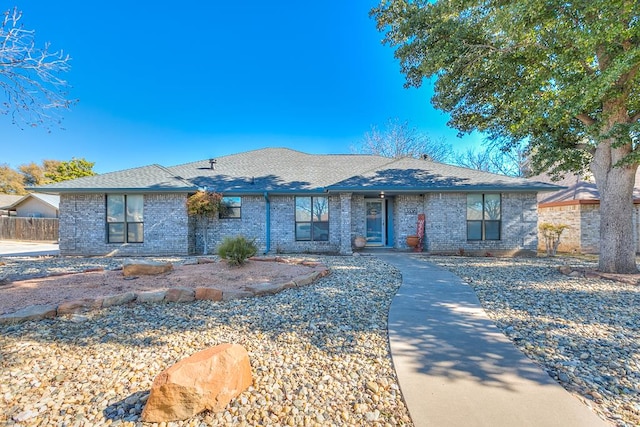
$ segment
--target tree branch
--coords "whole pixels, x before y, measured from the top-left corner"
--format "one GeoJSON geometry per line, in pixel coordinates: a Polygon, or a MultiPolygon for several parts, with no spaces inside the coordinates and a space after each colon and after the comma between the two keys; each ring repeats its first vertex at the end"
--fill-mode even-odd
{"type": "Polygon", "coordinates": [[[584,113],[579,113],[581,114],[576,115],[576,118],[581,121],[584,125],[589,126],[591,126],[595,124],[596,122],[595,120],[591,118],[588,114],[584,113]]]}
{"type": "Polygon", "coordinates": [[[0,102],[0,114],[11,115],[15,124],[23,123],[29,126],[35,126],[49,122],[58,122],[55,110],[60,109],[67,109],[76,101],[68,100],[66,90],[68,83],[58,75],[70,70],[69,62],[71,58],[62,51],[51,52],[49,43],[40,48],[36,48],[34,38],[36,33],[32,30],[25,30],[19,22],[22,16],[21,12],[16,8],[4,12],[0,25],[0,88],[4,94],[7,102],[0,102]]]}

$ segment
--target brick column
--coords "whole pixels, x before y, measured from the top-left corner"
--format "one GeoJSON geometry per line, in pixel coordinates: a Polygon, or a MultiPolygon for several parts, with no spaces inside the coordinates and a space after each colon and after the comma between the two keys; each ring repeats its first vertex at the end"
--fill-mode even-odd
{"type": "Polygon", "coordinates": [[[351,230],[351,199],[352,193],[340,193],[340,254],[345,255],[352,255],[351,230]]]}

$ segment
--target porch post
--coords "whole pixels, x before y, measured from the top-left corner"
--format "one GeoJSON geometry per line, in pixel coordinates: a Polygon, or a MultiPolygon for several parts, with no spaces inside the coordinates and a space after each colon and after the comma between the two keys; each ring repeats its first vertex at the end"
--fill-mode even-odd
{"type": "Polygon", "coordinates": [[[340,249],[339,251],[341,255],[352,255],[351,230],[351,199],[352,193],[340,193],[340,249]]]}

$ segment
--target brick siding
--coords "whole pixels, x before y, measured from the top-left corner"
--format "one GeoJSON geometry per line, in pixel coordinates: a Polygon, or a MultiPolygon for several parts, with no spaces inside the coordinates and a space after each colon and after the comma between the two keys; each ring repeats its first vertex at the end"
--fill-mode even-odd
{"type": "MultiPolygon", "coordinates": [[[[417,214],[426,214],[425,239],[425,251],[437,253],[457,253],[462,250],[467,253],[492,254],[535,253],[537,246],[537,226],[536,195],[529,193],[502,193],[502,218],[501,241],[466,241],[466,193],[431,193],[422,195],[400,195],[388,198],[388,205],[393,217],[393,229],[389,246],[399,249],[409,249],[405,242],[407,236],[416,233],[417,214]]],[[[186,215],[186,194],[144,194],[144,243],[118,244],[106,244],[106,211],[104,194],[62,195],[60,203],[60,250],[63,255],[95,255],[111,253],[119,255],[150,255],[203,253],[204,244],[202,224],[186,215]]],[[[365,235],[365,198],[361,195],[343,194],[329,196],[329,241],[295,241],[295,196],[270,195],[270,241],[267,246],[267,202],[264,196],[242,196],[241,219],[211,219],[208,229],[209,252],[213,254],[224,237],[242,235],[255,240],[260,253],[264,253],[269,245],[271,253],[351,253],[354,237],[365,235]]]]}
{"type": "Polygon", "coordinates": [[[60,240],[59,248],[62,255],[100,255],[111,254],[119,256],[152,255],[186,255],[188,251],[188,222],[186,212],[186,194],[145,194],[143,211],[144,221],[144,243],[107,243],[106,220],[106,203],[104,194],[76,194],[70,195],[62,194],[60,201],[60,226],[59,230],[60,240]]]}
{"type": "MultiPolygon", "coordinates": [[[[572,253],[595,254],[599,253],[599,240],[600,215],[598,203],[580,204],[576,200],[576,204],[549,206],[538,208],[539,224],[550,223],[555,225],[564,224],[570,226],[562,232],[558,253],[572,253]]],[[[636,251],[640,253],[639,223],[640,219],[640,205],[634,203],[633,218],[630,231],[635,235],[636,251]]],[[[545,250],[545,243],[543,235],[540,231],[538,248],[541,252],[545,250]]]]}

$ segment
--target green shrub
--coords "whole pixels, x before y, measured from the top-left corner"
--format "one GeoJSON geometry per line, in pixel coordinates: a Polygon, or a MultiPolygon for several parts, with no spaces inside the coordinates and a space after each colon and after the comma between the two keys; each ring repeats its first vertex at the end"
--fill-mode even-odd
{"type": "Polygon", "coordinates": [[[242,236],[232,238],[226,237],[218,248],[218,254],[221,258],[226,260],[233,265],[243,265],[247,259],[253,256],[257,253],[257,248],[255,244],[255,240],[249,240],[242,236]]]}

